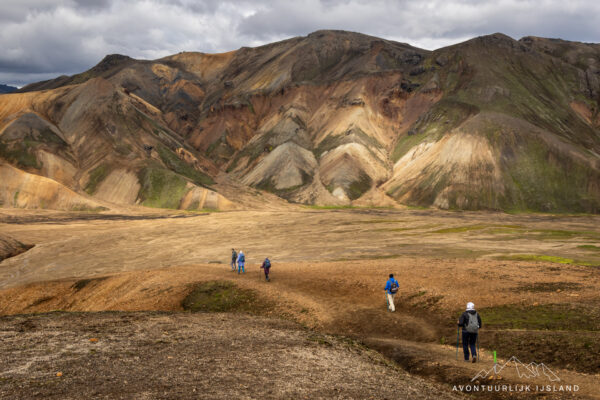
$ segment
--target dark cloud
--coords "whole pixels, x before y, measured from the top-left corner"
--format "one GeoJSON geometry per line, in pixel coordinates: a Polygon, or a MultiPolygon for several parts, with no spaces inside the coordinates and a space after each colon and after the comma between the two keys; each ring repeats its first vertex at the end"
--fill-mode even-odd
{"type": "Polygon", "coordinates": [[[502,32],[516,38],[531,35],[592,42],[600,42],[600,26],[597,22],[600,6],[596,1],[571,0],[567,2],[554,0],[431,0],[427,1],[401,0],[298,0],[290,1],[250,0],[229,1],[209,0],[3,0],[0,15],[0,83],[21,84],[58,75],[80,72],[96,64],[105,54],[119,53],[138,58],[156,58],[182,51],[222,52],[245,46],[254,46],[293,36],[304,35],[319,29],[345,29],[409,43],[418,47],[434,49],[484,34],[502,32]]]}

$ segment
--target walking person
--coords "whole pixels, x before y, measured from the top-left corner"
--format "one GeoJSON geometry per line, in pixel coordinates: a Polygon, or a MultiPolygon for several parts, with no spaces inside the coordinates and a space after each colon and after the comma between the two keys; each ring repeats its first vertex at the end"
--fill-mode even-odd
{"type": "Polygon", "coordinates": [[[393,274],[390,274],[385,286],[386,296],[388,304],[388,310],[391,312],[395,312],[394,296],[398,292],[399,286],[398,281],[395,279],[393,274]]]}
{"type": "Polygon", "coordinates": [[[236,264],[237,260],[237,256],[238,256],[235,250],[232,247],[231,262],[231,269],[234,273],[235,272],[237,268],[236,264]]]}
{"type": "Polygon", "coordinates": [[[265,278],[268,283],[270,281],[269,274],[271,266],[271,263],[267,256],[263,262],[261,268],[264,269],[265,278]]]}
{"type": "Polygon", "coordinates": [[[469,349],[473,364],[477,361],[477,352],[476,348],[478,333],[478,331],[482,326],[481,318],[475,309],[474,303],[468,302],[466,307],[466,311],[460,316],[458,323],[458,327],[462,327],[462,338],[464,357],[465,362],[469,362],[469,349]]]}
{"type": "Polygon", "coordinates": [[[238,274],[243,273],[245,274],[245,268],[244,270],[245,262],[245,256],[242,250],[240,250],[238,256],[237,260],[238,268],[238,274]]]}

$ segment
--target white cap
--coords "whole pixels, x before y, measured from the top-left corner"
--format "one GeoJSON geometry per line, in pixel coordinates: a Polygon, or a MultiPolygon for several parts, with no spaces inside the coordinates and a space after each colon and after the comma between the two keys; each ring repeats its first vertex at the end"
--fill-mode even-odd
{"type": "Polygon", "coordinates": [[[475,308],[474,303],[470,302],[468,302],[466,306],[466,310],[468,311],[471,310],[475,310],[475,308]]]}

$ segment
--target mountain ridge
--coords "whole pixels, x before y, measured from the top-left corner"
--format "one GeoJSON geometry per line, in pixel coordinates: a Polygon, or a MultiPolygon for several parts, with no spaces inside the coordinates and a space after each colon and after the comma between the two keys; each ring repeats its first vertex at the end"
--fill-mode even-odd
{"type": "MultiPolygon", "coordinates": [[[[75,164],[55,168],[72,169],[70,187],[80,191],[88,186],[92,175],[101,183],[119,167],[137,179],[139,190],[124,197],[130,203],[181,208],[189,184],[207,188],[232,185],[245,194],[269,192],[288,201],[319,205],[392,204],[453,209],[570,212],[598,212],[600,208],[600,46],[532,37],[516,40],[499,33],[480,37],[430,52],[401,43],[346,31],[324,30],[262,46],[215,54],[183,52],[156,60],[135,60],[123,55],[109,55],[87,72],[23,87],[17,95],[20,100],[38,98],[39,106],[27,103],[16,114],[32,111],[67,139],[64,146],[37,143],[27,148],[15,142],[32,117],[10,129],[17,118],[7,122],[8,114],[0,128],[0,157],[27,172],[52,177],[43,167],[42,154],[52,153],[63,161],[68,147],[75,164]],[[163,182],[180,182],[171,188],[163,182]]],[[[94,196],[95,186],[86,193],[94,196]]]]}
{"type": "Polygon", "coordinates": [[[0,84],[0,94],[12,93],[17,91],[20,90],[16,87],[10,86],[11,85],[0,84]]]}

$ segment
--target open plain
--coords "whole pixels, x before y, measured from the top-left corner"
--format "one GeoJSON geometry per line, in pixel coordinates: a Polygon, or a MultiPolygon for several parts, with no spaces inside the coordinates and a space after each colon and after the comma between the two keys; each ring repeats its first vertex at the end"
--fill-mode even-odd
{"type": "MultiPolygon", "coordinates": [[[[81,394],[105,398],[163,398],[236,396],[242,398],[446,398],[463,395],[455,385],[467,385],[480,370],[492,368],[491,350],[496,350],[501,362],[515,356],[524,363],[543,363],[561,378],[560,384],[578,386],[578,392],[524,393],[501,392],[476,394],[488,398],[597,398],[600,385],[600,217],[587,215],[513,214],[476,212],[448,212],[425,209],[325,209],[291,206],[284,210],[199,213],[137,209],[98,213],[7,209],[0,210],[0,233],[30,249],[0,262],[1,365],[0,398],[37,397],[76,398],[81,394]],[[480,364],[455,361],[456,319],[467,301],[474,301],[483,319],[480,364]],[[387,313],[383,285],[392,271],[400,282],[396,313],[387,313]],[[228,264],[231,247],[247,253],[246,274],[233,273],[228,264]],[[265,282],[258,265],[266,255],[273,261],[272,282],[265,282]]],[[[546,376],[525,377],[507,367],[501,372],[502,384],[548,385],[546,376]]]]}

